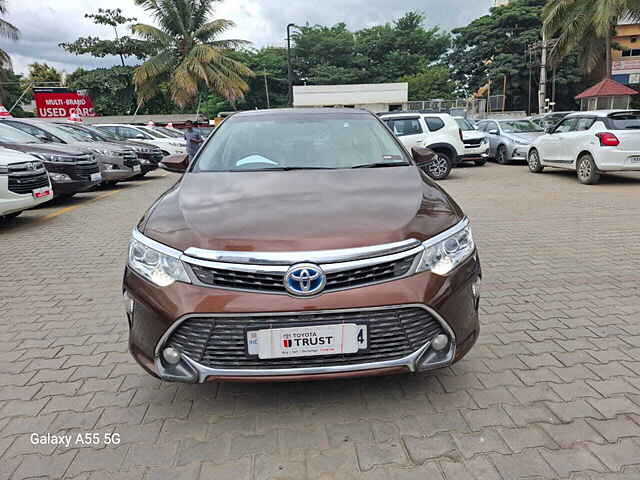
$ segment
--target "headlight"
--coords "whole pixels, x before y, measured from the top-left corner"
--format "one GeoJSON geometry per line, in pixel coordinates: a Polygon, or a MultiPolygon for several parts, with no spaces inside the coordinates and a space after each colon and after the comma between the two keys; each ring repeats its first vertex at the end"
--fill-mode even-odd
{"type": "Polygon", "coordinates": [[[8,166],[6,166],[0,165],[0,175],[8,174],[9,172],[8,166]]]}
{"type": "Polygon", "coordinates": [[[424,251],[416,272],[430,271],[439,275],[446,275],[474,253],[475,247],[471,229],[468,220],[464,220],[455,227],[451,229],[452,233],[442,238],[440,235],[423,243],[424,251]]]}
{"type": "Polygon", "coordinates": [[[64,155],[49,154],[38,152],[27,152],[31,155],[44,161],[55,162],[60,162],[67,163],[76,161],[76,159],[72,157],[62,156],[64,155]]]}
{"type": "Polygon", "coordinates": [[[116,165],[108,163],[103,163],[102,165],[104,170],[112,170],[116,169],[116,165]]]}
{"type": "Polygon", "coordinates": [[[175,256],[164,253],[150,247],[135,239],[131,239],[129,246],[128,265],[137,273],[158,286],[163,287],[169,286],[176,281],[180,281],[190,283],[190,280],[182,263],[176,254],[175,256]]]}
{"type": "Polygon", "coordinates": [[[71,181],[71,177],[69,175],[62,173],[57,173],[53,172],[49,173],[49,175],[52,181],[60,182],[71,181]]]}
{"type": "Polygon", "coordinates": [[[91,150],[96,153],[106,156],[108,156],[112,153],[111,152],[105,149],[93,148],[91,150]]]}
{"type": "Polygon", "coordinates": [[[518,145],[523,145],[525,146],[530,144],[530,142],[525,141],[517,139],[513,139],[514,143],[518,145]]]}
{"type": "Polygon", "coordinates": [[[480,143],[481,145],[485,145],[488,144],[488,140],[486,138],[482,138],[480,143]]]}

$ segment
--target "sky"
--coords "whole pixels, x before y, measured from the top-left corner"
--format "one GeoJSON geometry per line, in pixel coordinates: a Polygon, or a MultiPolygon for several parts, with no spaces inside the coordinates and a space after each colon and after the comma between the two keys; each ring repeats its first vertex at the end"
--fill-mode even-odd
{"type": "MultiPolygon", "coordinates": [[[[256,49],[268,45],[284,45],[285,31],[287,23],[332,25],[343,21],[353,30],[390,21],[403,15],[406,11],[417,10],[426,14],[426,26],[438,26],[445,30],[465,25],[470,21],[488,12],[494,0],[324,0],[320,2],[316,0],[225,0],[216,7],[215,17],[233,20],[236,24],[235,28],[228,32],[227,38],[239,38],[251,41],[256,49]]],[[[86,55],[76,56],[67,53],[57,45],[62,42],[72,42],[82,36],[97,36],[103,38],[113,38],[112,28],[94,25],[84,14],[94,12],[99,8],[121,8],[126,16],[133,17],[144,23],[154,23],[150,17],[130,0],[8,0],[5,19],[20,29],[21,37],[19,41],[0,40],[0,48],[10,53],[15,73],[26,73],[28,64],[35,62],[45,62],[69,74],[79,67],[87,68],[108,67],[119,64],[118,58],[97,59],[86,55]]]]}

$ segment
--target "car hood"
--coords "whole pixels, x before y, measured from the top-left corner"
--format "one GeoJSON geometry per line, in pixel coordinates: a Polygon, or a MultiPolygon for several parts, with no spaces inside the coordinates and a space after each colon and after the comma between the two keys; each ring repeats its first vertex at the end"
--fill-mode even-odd
{"type": "Polygon", "coordinates": [[[23,152],[30,152],[48,154],[54,154],[74,156],[89,154],[93,153],[91,150],[74,146],[66,145],[61,145],[45,143],[25,143],[27,144],[19,143],[18,144],[12,143],[6,143],[0,142],[0,146],[6,148],[23,152]]]}
{"type": "Polygon", "coordinates": [[[144,234],[157,241],[180,250],[192,247],[215,250],[256,251],[292,251],[338,249],[389,243],[412,238],[424,240],[453,226],[463,218],[461,210],[448,195],[413,166],[375,169],[256,172],[188,173],[153,205],[138,226],[144,234]]]}
{"type": "Polygon", "coordinates": [[[481,139],[486,137],[486,134],[483,132],[475,130],[470,130],[468,131],[464,131],[462,132],[463,138],[464,140],[468,140],[481,139]]]}
{"type": "Polygon", "coordinates": [[[518,134],[512,133],[506,134],[507,137],[529,143],[533,143],[533,141],[544,134],[544,132],[528,132],[526,133],[516,133],[518,134]]]}
{"type": "Polygon", "coordinates": [[[0,148],[0,165],[4,166],[19,163],[33,161],[39,161],[35,158],[27,154],[18,151],[2,148],[0,148]]]}

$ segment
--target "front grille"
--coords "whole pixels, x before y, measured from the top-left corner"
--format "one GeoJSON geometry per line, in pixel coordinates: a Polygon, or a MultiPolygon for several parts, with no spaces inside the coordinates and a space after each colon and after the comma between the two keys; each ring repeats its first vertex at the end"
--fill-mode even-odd
{"type": "MultiPolygon", "coordinates": [[[[287,293],[284,284],[284,273],[253,273],[234,270],[212,268],[196,265],[190,265],[198,280],[204,284],[213,287],[230,288],[271,293],[287,293]]],[[[324,292],[346,288],[352,288],[364,285],[386,281],[401,277],[408,272],[415,258],[415,254],[398,260],[327,274],[324,292]]]]}
{"type": "Polygon", "coordinates": [[[421,307],[398,307],[386,309],[342,312],[307,313],[266,316],[192,317],[184,321],[171,333],[165,345],[175,348],[193,360],[204,366],[212,368],[287,368],[321,366],[333,366],[390,360],[405,357],[418,349],[435,336],[444,332],[442,325],[421,307]],[[368,333],[368,349],[356,353],[326,356],[270,359],[261,360],[255,356],[248,356],[246,348],[246,330],[292,327],[300,324],[309,325],[330,325],[343,323],[367,324],[368,333]]]}
{"type": "Polygon", "coordinates": [[[481,146],[482,141],[479,139],[469,139],[463,141],[465,145],[466,148],[476,148],[481,146]]]}
{"type": "Polygon", "coordinates": [[[99,172],[99,168],[97,163],[93,161],[82,161],[84,162],[79,162],[74,165],[71,171],[72,174],[84,180],[90,180],[90,175],[99,172]]]}
{"type": "Polygon", "coordinates": [[[30,193],[35,189],[49,186],[49,179],[46,171],[41,163],[35,161],[9,165],[8,186],[9,191],[18,194],[23,194],[30,193]]]}

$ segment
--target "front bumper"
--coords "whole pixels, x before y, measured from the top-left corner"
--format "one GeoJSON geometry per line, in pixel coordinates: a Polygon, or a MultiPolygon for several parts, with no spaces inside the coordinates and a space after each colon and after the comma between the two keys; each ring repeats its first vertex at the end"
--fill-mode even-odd
{"type": "Polygon", "coordinates": [[[0,216],[22,211],[36,206],[51,200],[53,196],[51,185],[48,186],[50,192],[47,196],[35,199],[32,193],[18,194],[9,191],[7,185],[8,183],[6,177],[0,177],[0,216]]]}
{"type": "Polygon", "coordinates": [[[71,181],[52,181],[52,185],[53,191],[55,196],[60,195],[66,195],[84,192],[89,190],[93,188],[98,185],[98,183],[85,180],[72,179],[71,181]]]}
{"type": "MultiPolygon", "coordinates": [[[[193,382],[218,381],[284,381],[347,377],[421,371],[447,366],[462,358],[475,342],[479,334],[478,299],[474,287],[480,276],[480,265],[476,253],[449,275],[442,277],[427,272],[380,284],[327,293],[311,298],[297,298],[289,296],[211,288],[177,282],[167,288],[160,288],[143,279],[127,267],[122,287],[134,306],[128,316],[130,330],[129,345],[132,355],[148,372],[165,380],[193,382]],[[300,357],[298,366],[284,368],[225,368],[213,368],[200,364],[185,356],[178,369],[166,364],[160,354],[173,329],[190,316],[207,317],[230,315],[252,318],[260,315],[303,314],[322,312],[336,313],[405,307],[420,307],[438,321],[451,340],[447,349],[438,353],[430,347],[429,340],[407,355],[381,361],[327,365],[305,366],[305,357],[300,357]]],[[[324,357],[330,363],[331,357],[324,357]]]]}
{"type": "Polygon", "coordinates": [[[469,161],[484,160],[488,159],[489,155],[489,148],[487,145],[486,147],[476,148],[465,148],[465,154],[460,157],[460,161],[469,161]]]}
{"type": "Polygon", "coordinates": [[[511,150],[509,156],[509,160],[522,161],[526,161],[528,152],[532,145],[515,145],[511,150]]]}
{"type": "Polygon", "coordinates": [[[123,181],[131,178],[134,176],[139,174],[141,172],[134,172],[129,168],[125,167],[121,169],[113,169],[109,170],[101,168],[100,172],[102,176],[103,182],[108,182],[123,181]]]}

